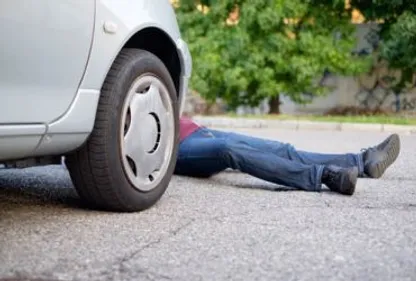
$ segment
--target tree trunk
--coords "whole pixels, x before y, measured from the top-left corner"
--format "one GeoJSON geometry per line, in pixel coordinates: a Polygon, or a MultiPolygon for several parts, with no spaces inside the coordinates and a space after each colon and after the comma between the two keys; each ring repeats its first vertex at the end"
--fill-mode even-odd
{"type": "Polygon", "coordinates": [[[271,98],[270,97],[269,104],[269,114],[280,114],[280,102],[279,95],[276,96],[271,98]]]}

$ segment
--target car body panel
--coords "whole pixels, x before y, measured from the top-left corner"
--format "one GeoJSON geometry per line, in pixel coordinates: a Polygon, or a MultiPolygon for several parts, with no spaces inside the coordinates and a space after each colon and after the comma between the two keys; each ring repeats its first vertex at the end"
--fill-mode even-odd
{"type": "MultiPolygon", "coordinates": [[[[60,35],[62,42],[51,44],[66,45],[67,49],[75,48],[71,50],[63,50],[58,54],[63,55],[67,52],[70,56],[63,58],[56,53],[51,46],[46,48],[53,55],[49,58],[47,53],[40,53],[38,58],[32,58],[34,66],[43,60],[48,60],[50,67],[56,67],[55,71],[50,70],[50,76],[56,80],[49,79],[51,84],[47,85],[48,79],[46,73],[39,73],[39,86],[34,79],[29,85],[21,85],[17,96],[10,99],[9,88],[16,87],[16,78],[10,86],[2,87],[3,80],[0,76],[0,110],[5,110],[6,114],[2,114],[0,118],[0,161],[18,158],[64,154],[78,148],[86,141],[94,126],[96,111],[102,85],[111,66],[120,51],[129,39],[141,30],[147,27],[155,27],[161,30],[171,39],[175,46],[180,60],[181,66],[179,93],[180,110],[182,111],[192,67],[192,60],[187,45],[181,38],[174,11],[168,0],[58,0],[42,0],[52,7],[57,7],[61,3],[65,3],[70,7],[70,11],[58,13],[65,19],[57,25],[69,25],[66,30],[68,36],[74,36],[82,41],[82,53],[80,47],[70,43],[60,35]],[[2,146],[2,142],[11,142],[25,136],[24,124],[21,130],[15,130],[17,135],[4,137],[1,132],[2,123],[39,123],[45,130],[39,130],[37,136],[31,138],[32,143],[23,149],[21,144],[2,146]],[[78,9],[80,15],[75,15],[76,19],[84,18],[89,13],[92,19],[86,20],[83,30],[77,29],[81,34],[75,35],[70,32],[74,30],[81,25],[81,20],[76,20],[75,27],[66,17],[75,12],[75,7],[80,3],[87,3],[87,9],[78,9]],[[38,91],[34,91],[24,94],[22,89],[37,87],[38,91]],[[64,75],[75,71],[75,64],[79,71],[71,78],[64,75]],[[77,86],[69,91],[69,80],[73,83],[78,82],[77,86]],[[88,34],[93,38],[89,46],[86,39],[88,34]],[[95,4],[95,10],[91,11],[91,4],[95,4]],[[14,152],[18,157],[10,157],[14,152]],[[18,111],[22,109],[25,113],[11,111],[18,111]],[[3,151],[6,146],[9,152],[3,151]]],[[[37,54],[29,48],[20,47],[20,52],[28,51],[33,57],[37,54]]],[[[23,0],[6,0],[0,3],[0,10],[7,3],[14,1],[19,2],[23,0]]],[[[7,73],[7,69],[0,65],[0,74],[7,73]]],[[[9,55],[17,55],[11,48],[7,46],[9,55]]],[[[0,11],[0,21],[4,21],[5,12],[0,11]]],[[[15,60],[6,59],[7,64],[15,63],[15,60]]],[[[46,34],[41,34],[39,39],[47,38],[46,34]]],[[[25,73],[29,75],[33,69],[28,69],[25,73]]],[[[13,28],[12,24],[8,23],[8,29],[13,28]]],[[[49,39],[42,43],[45,44],[53,40],[49,39]]],[[[0,61],[5,59],[0,53],[0,61]]],[[[18,18],[23,21],[23,17],[19,14],[18,18]]],[[[13,6],[14,12],[17,12],[17,7],[13,6]]],[[[38,42],[38,51],[42,44],[38,42]]],[[[32,35],[31,40],[37,40],[32,35]]],[[[5,34],[10,37],[12,33],[5,34]]],[[[12,18],[11,14],[6,17],[12,18]]],[[[22,38],[23,34],[17,37],[22,38]]]]}
{"type": "Polygon", "coordinates": [[[1,0],[0,5],[0,36],[1,40],[0,65],[8,67],[0,67],[0,113],[0,124],[47,123],[57,119],[66,112],[76,95],[86,67],[88,59],[93,36],[95,5],[95,0],[74,1],[70,0],[42,0],[40,5],[39,1],[1,0]]]}
{"type": "Polygon", "coordinates": [[[32,155],[33,156],[49,155],[62,154],[62,153],[74,150],[86,141],[93,128],[97,107],[100,95],[100,91],[96,90],[79,90],[75,100],[72,104],[70,108],[64,116],[58,120],[48,125],[46,133],[42,138],[32,155]]]}
{"type": "Polygon", "coordinates": [[[46,131],[46,126],[42,124],[28,124],[24,125],[4,125],[0,126],[0,160],[15,159],[24,158],[33,153],[37,146],[41,138],[46,131]]]}
{"type": "Polygon", "coordinates": [[[156,27],[162,30],[175,42],[180,39],[180,34],[173,9],[167,0],[125,0],[121,1],[107,0],[97,0],[97,5],[94,41],[90,59],[84,78],[81,84],[80,88],[85,89],[100,89],[107,73],[117,55],[121,49],[130,38],[139,31],[147,27],[156,27]],[[106,31],[105,26],[113,26],[113,31],[106,31]]]}
{"type": "Polygon", "coordinates": [[[80,87],[83,89],[100,89],[107,73],[120,50],[131,37],[141,30],[150,27],[154,27],[163,31],[173,42],[177,49],[181,64],[181,85],[179,93],[180,112],[183,112],[185,98],[188,86],[188,81],[192,71],[192,59],[187,45],[182,39],[173,8],[168,0],[126,0],[122,1],[106,0],[97,0],[97,4],[95,30],[94,41],[89,62],[85,75],[80,87]],[[109,26],[113,28],[105,28],[109,26]]]}

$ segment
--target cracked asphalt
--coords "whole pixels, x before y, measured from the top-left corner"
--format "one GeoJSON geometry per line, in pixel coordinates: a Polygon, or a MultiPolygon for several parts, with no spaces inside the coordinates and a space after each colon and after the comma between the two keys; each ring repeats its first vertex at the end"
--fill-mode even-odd
{"type": "MultiPolygon", "coordinates": [[[[416,280],[416,135],[402,135],[402,151],[397,161],[380,180],[360,179],[354,197],[346,197],[329,192],[311,193],[287,189],[235,172],[226,172],[208,180],[174,177],[168,191],[154,207],[142,213],[122,214],[84,210],[73,188],[65,167],[52,166],[19,170],[0,170],[0,280],[217,280],[373,280],[377,281],[416,280]]],[[[262,129],[238,129],[242,132],[291,142],[301,149],[332,152],[357,151],[381,141],[388,133],[309,131],[293,131],[262,129]]]]}

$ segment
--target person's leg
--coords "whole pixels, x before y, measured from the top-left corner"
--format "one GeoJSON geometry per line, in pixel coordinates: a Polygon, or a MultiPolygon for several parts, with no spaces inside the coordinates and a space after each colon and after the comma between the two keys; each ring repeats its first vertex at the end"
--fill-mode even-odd
{"type": "Polygon", "coordinates": [[[299,162],[308,165],[322,165],[326,166],[333,165],[345,168],[353,167],[357,167],[360,176],[364,176],[364,167],[362,153],[355,154],[351,153],[339,154],[329,154],[310,152],[298,150],[292,145],[288,143],[279,142],[279,141],[260,138],[232,132],[228,132],[216,130],[209,130],[218,138],[223,138],[232,139],[236,142],[240,142],[262,151],[264,151],[286,159],[299,162]]]}
{"type": "Polygon", "coordinates": [[[175,174],[182,175],[200,177],[207,177],[224,170],[227,168],[231,168],[264,180],[281,185],[311,191],[320,191],[322,174],[324,169],[324,165],[307,165],[277,156],[266,151],[255,148],[244,142],[238,141],[233,138],[220,137],[216,138],[209,137],[210,130],[203,129],[190,136],[181,143],[175,171],[175,174]]]}
{"type": "Polygon", "coordinates": [[[219,161],[215,161],[218,157],[218,145],[211,132],[203,128],[193,133],[180,143],[174,174],[195,177],[209,177],[227,169],[223,162],[219,161]]]}

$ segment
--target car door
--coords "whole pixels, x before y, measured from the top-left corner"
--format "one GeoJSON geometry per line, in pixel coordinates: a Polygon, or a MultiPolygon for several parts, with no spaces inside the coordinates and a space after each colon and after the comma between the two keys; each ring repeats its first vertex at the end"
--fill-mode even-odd
{"type": "Polygon", "coordinates": [[[91,45],[94,27],[95,7],[95,0],[0,0],[0,124],[46,123],[55,120],[65,113],[73,100],[85,71],[91,45]]]}

